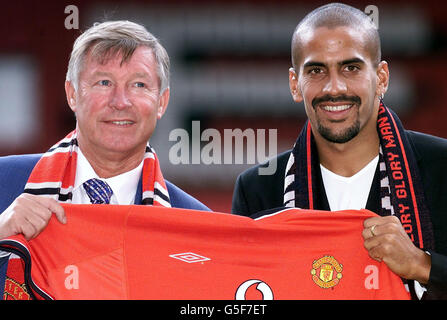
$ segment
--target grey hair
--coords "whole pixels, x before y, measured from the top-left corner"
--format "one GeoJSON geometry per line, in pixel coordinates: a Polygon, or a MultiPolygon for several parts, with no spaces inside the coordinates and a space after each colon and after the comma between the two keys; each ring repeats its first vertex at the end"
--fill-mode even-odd
{"type": "Polygon", "coordinates": [[[122,57],[121,64],[129,60],[136,49],[140,46],[145,46],[151,49],[157,62],[157,72],[159,80],[160,96],[169,86],[169,74],[170,62],[168,54],[157,38],[153,35],[142,25],[132,22],[131,21],[109,21],[100,23],[96,23],[79,36],[74,43],[70,58],[66,75],[66,81],[70,81],[77,92],[79,81],[79,76],[82,69],[87,52],[91,51],[91,55],[101,63],[105,63],[112,57],[119,53],[122,57]]]}
{"type": "Polygon", "coordinates": [[[372,61],[376,67],[381,59],[381,47],[379,34],[376,26],[366,14],[358,9],[348,5],[340,3],[331,3],[317,8],[304,17],[295,29],[292,41],[292,65],[295,67],[299,60],[301,45],[301,39],[300,34],[309,29],[315,29],[321,27],[325,27],[332,29],[341,26],[346,26],[365,31],[366,41],[366,48],[370,53],[372,61]]]}

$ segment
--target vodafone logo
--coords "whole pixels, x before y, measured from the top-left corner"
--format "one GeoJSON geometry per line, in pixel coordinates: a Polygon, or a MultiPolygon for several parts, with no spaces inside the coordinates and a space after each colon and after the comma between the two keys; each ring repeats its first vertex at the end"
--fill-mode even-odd
{"type": "Polygon", "coordinates": [[[236,292],[235,299],[236,300],[246,300],[246,293],[249,288],[254,285],[256,285],[256,289],[262,293],[263,299],[264,300],[273,300],[273,292],[269,286],[264,282],[260,280],[255,279],[251,279],[244,282],[239,286],[236,292]]]}

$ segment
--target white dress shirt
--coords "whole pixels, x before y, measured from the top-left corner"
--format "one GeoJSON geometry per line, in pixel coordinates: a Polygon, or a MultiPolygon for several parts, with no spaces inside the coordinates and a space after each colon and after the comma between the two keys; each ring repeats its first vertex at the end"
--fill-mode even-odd
{"type": "Polygon", "coordinates": [[[136,193],[143,166],[143,161],[135,168],[129,171],[113,177],[105,179],[99,178],[88,161],[83,154],[79,148],[77,160],[75,181],[72,194],[73,194],[72,201],[73,204],[91,204],[90,199],[83,187],[83,183],[92,178],[98,178],[108,183],[113,192],[110,203],[111,204],[129,205],[134,203],[136,193]]]}

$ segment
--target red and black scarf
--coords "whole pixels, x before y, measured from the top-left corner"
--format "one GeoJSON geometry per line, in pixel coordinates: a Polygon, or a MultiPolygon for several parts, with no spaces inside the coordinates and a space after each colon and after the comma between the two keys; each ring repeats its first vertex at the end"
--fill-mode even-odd
{"type": "MultiPolygon", "coordinates": [[[[74,130],[63,139],[57,143],[47,151],[37,163],[32,171],[25,188],[24,192],[37,195],[42,195],[54,198],[60,202],[70,203],[72,198],[72,192],[75,180],[77,158],[78,146],[76,130],[74,130]]],[[[143,162],[142,177],[142,204],[169,207],[171,208],[169,194],[160,167],[158,159],[154,150],[147,143],[143,162]]]]}
{"type": "MultiPolygon", "coordinates": [[[[409,237],[417,247],[426,250],[431,250],[434,246],[433,234],[429,210],[426,204],[424,193],[415,157],[402,125],[396,114],[382,103],[379,108],[377,126],[380,142],[379,166],[380,170],[380,195],[381,201],[380,212],[375,212],[381,216],[392,215],[398,217],[409,237]]],[[[298,138],[290,155],[286,169],[284,191],[284,206],[308,209],[315,209],[316,201],[322,201],[316,197],[319,186],[316,182],[317,173],[320,169],[317,148],[311,130],[311,122],[307,121],[298,138]]]]}

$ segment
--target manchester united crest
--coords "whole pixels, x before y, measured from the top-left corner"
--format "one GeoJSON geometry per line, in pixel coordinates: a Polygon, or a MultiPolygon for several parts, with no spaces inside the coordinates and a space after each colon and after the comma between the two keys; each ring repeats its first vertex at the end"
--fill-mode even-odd
{"type": "Polygon", "coordinates": [[[15,280],[8,277],[6,277],[5,284],[3,300],[29,300],[31,299],[29,294],[27,291],[25,284],[21,284],[16,281],[15,280]]]}
{"type": "Polygon", "coordinates": [[[322,288],[327,289],[336,286],[340,281],[342,277],[342,273],[343,267],[333,256],[326,255],[319,259],[313,261],[311,272],[312,278],[315,283],[322,288]]]}

